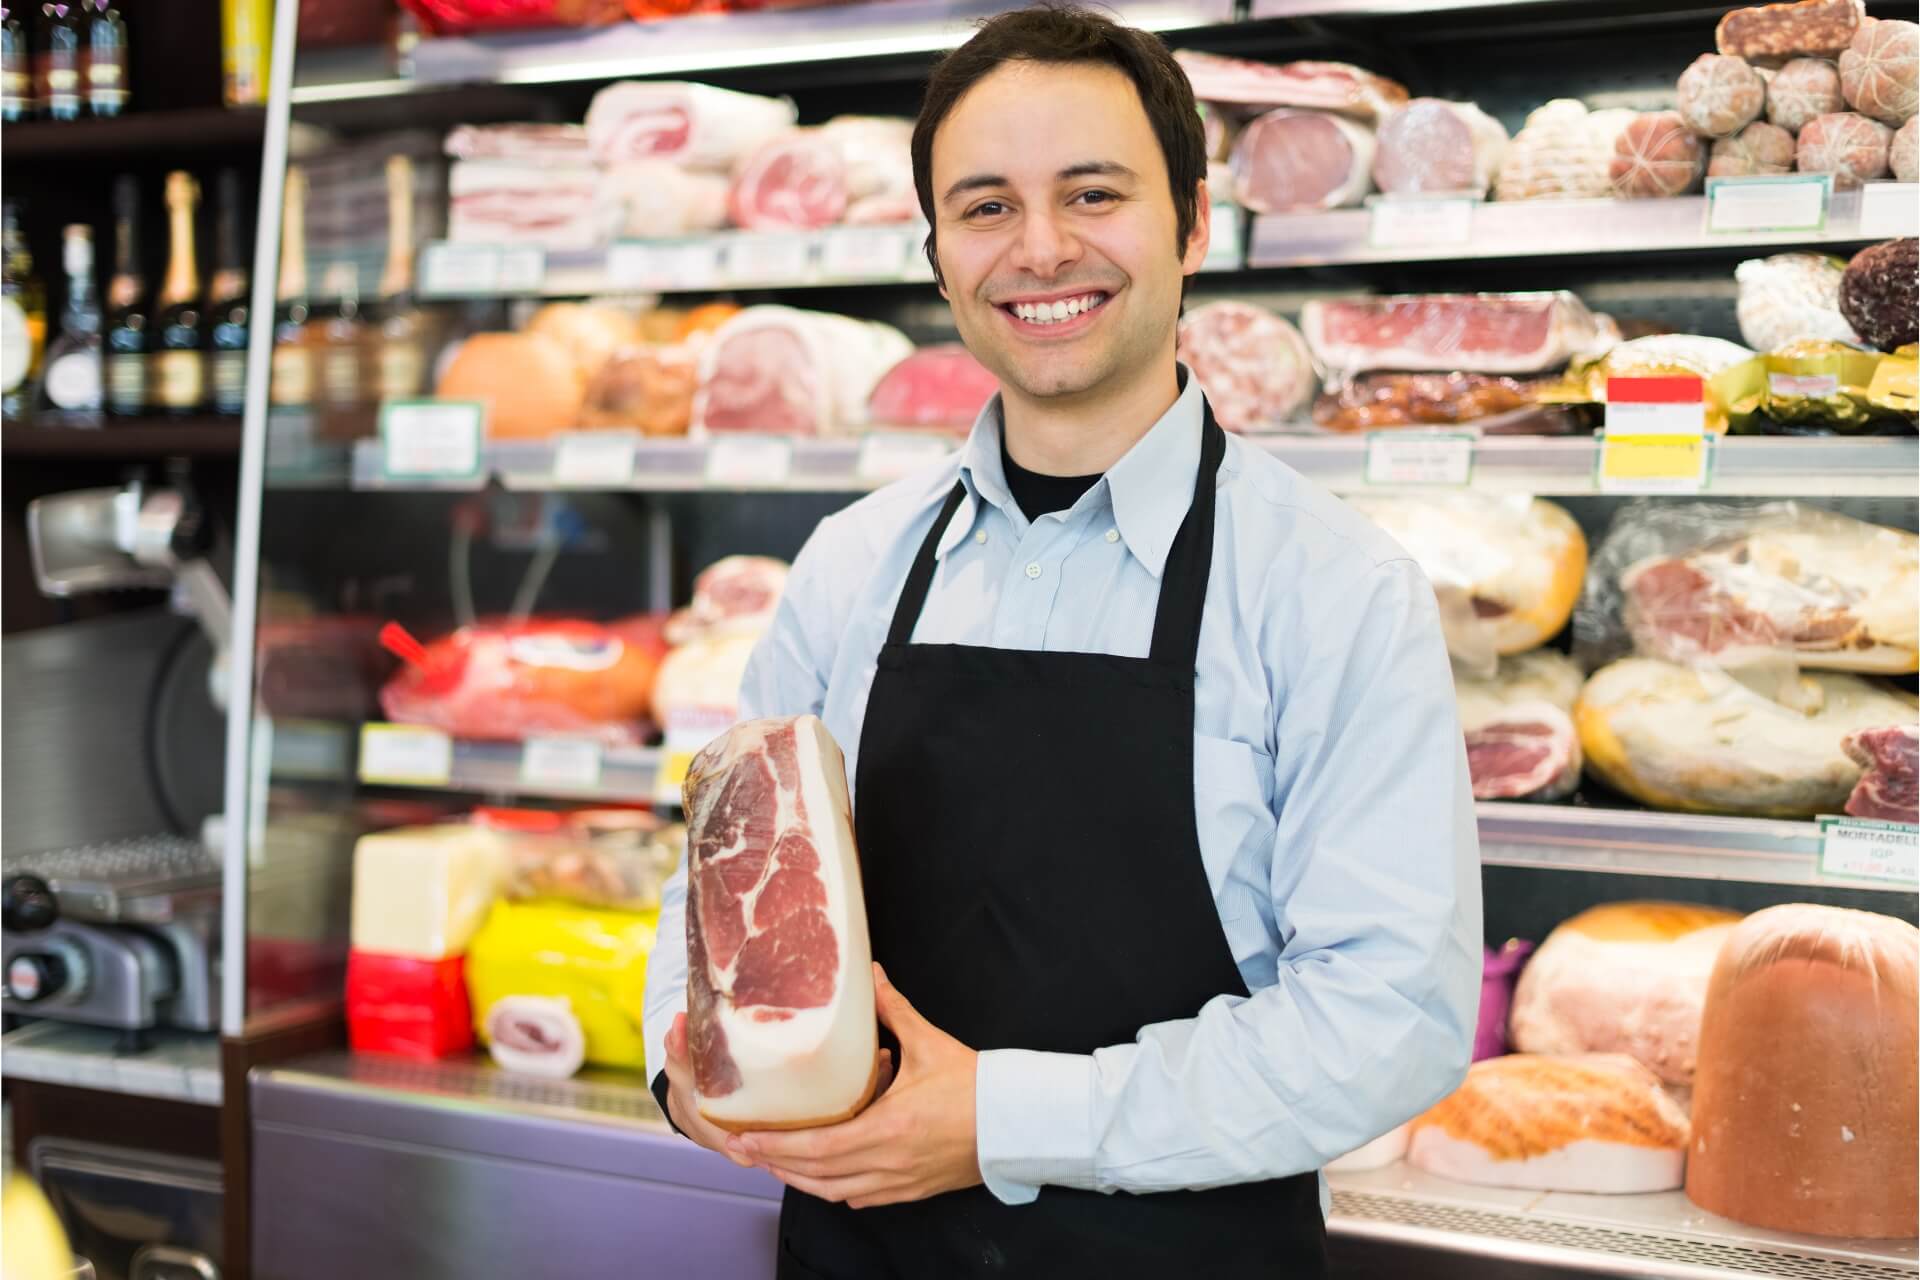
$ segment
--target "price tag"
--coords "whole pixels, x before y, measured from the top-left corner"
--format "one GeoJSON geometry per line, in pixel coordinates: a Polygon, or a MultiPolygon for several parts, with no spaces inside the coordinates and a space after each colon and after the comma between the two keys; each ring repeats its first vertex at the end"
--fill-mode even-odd
{"type": "Polygon", "coordinates": [[[914,223],[907,233],[909,248],[902,272],[902,279],[911,282],[931,282],[934,278],[932,265],[923,249],[930,230],[926,223],[914,223]]]}
{"type": "Polygon", "coordinates": [[[1768,380],[1770,394],[1777,397],[1796,397],[1819,398],[1833,395],[1838,391],[1839,381],[1837,376],[1828,374],[1814,375],[1796,375],[1777,373],[1769,373],[1768,380]]]}
{"type": "Polygon", "coordinates": [[[501,265],[499,249],[495,246],[438,242],[427,245],[421,255],[421,290],[426,297],[458,297],[493,294],[499,291],[501,265]]]}
{"type": "Polygon", "coordinates": [[[1466,486],[1471,480],[1475,443],[1475,435],[1465,432],[1371,432],[1367,434],[1364,479],[1370,485],[1466,486]]]}
{"type": "Polygon", "coordinates": [[[1472,241],[1474,216],[1479,201],[1469,198],[1376,199],[1371,205],[1370,242],[1374,248],[1420,248],[1464,245],[1472,241]]]}
{"type": "Polygon", "coordinates": [[[1201,270],[1238,270],[1242,264],[1242,254],[1244,214],[1237,206],[1225,203],[1212,204],[1209,248],[1201,270]]]}
{"type": "Polygon", "coordinates": [[[863,227],[831,230],[823,233],[820,242],[820,265],[822,276],[829,281],[863,280],[893,281],[900,278],[910,246],[908,239],[897,227],[863,227]]]}
{"type": "Polygon", "coordinates": [[[618,242],[609,249],[606,262],[607,285],[614,291],[655,292],[675,287],[674,250],[643,242],[618,242]]]}
{"type": "Polygon", "coordinates": [[[1906,824],[1845,818],[1822,818],[1819,823],[1822,836],[1821,870],[1824,875],[1891,881],[1909,885],[1920,883],[1920,828],[1906,824]]]}
{"type": "Polygon", "coordinates": [[[727,245],[718,239],[702,239],[675,243],[664,251],[669,287],[682,291],[709,291],[723,287],[727,280],[727,245]]]}
{"type": "Polygon", "coordinates": [[[625,488],[632,484],[638,438],[632,433],[610,431],[568,434],[558,437],[555,447],[553,477],[557,485],[571,487],[625,488]]]}
{"type": "Polygon", "coordinates": [[[953,447],[951,442],[943,437],[923,433],[875,431],[866,434],[862,441],[856,463],[856,475],[861,480],[881,484],[897,479],[949,456],[953,447]]]}
{"type": "Polygon", "coordinates": [[[1757,232],[1823,232],[1833,189],[1833,174],[1800,174],[1792,175],[1709,179],[1707,186],[1707,230],[1713,234],[1757,232]]]}
{"type": "Polygon", "coordinates": [[[602,759],[600,745],[590,740],[562,738],[530,738],[523,745],[520,773],[521,782],[530,787],[551,787],[569,790],[592,790],[600,786],[602,759]]]}
{"type": "Polygon", "coordinates": [[[679,708],[668,713],[660,766],[654,789],[656,802],[678,805],[681,800],[681,791],[693,759],[711,741],[732,726],[737,718],[737,709],[728,708],[679,708]]]}
{"type": "Polygon", "coordinates": [[[380,410],[383,474],[392,479],[418,478],[467,479],[479,477],[485,406],[479,402],[422,399],[384,401],[380,410]]]}
{"type": "Polygon", "coordinates": [[[715,436],[708,441],[705,471],[705,483],[712,488],[753,488],[778,487],[785,484],[791,472],[793,442],[788,437],[742,434],[715,436]]]}
{"type": "Polygon", "coordinates": [[[1920,183],[1874,182],[1862,186],[1860,200],[1859,235],[1866,238],[1907,237],[1920,233],[1920,183]]]}
{"type": "Polygon", "coordinates": [[[500,250],[498,289],[500,293],[533,293],[539,291],[545,280],[545,252],[538,247],[524,246],[510,246],[500,250]]]}
{"type": "Polygon", "coordinates": [[[734,283],[741,285],[780,284],[805,280],[812,270],[813,237],[797,234],[740,235],[732,240],[728,255],[728,272],[734,283]]]}
{"type": "Polygon", "coordinates": [[[444,732],[418,726],[376,723],[362,725],[360,738],[359,777],[362,782],[414,786],[444,786],[450,781],[452,772],[452,741],[444,732]]]}
{"type": "Polygon", "coordinates": [[[1655,493],[1694,493],[1706,485],[1712,459],[1711,440],[1705,429],[1704,385],[1698,377],[1609,378],[1606,391],[1605,421],[1596,464],[1596,485],[1604,492],[1655,493]]]}

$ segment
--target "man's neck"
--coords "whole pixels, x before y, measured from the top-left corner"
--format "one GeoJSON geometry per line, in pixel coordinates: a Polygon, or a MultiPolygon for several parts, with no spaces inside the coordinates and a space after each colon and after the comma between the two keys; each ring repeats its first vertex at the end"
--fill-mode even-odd
{"type": "Polygon", "coordinates": [[[1060,403],[1002,394],[1003,427],[1007,452],[1018,465],[1043,475],[1080,476],[1103,474],[1138,442],[1174,404],[1181,392],[1175,365],[1170,358],[1153,375],[1134,379],[1104,395],[1060,403]]]}

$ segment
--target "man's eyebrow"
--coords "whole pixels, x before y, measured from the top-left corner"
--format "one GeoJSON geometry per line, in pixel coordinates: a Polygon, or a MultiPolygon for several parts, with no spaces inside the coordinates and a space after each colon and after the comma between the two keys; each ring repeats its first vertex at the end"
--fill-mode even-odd
{"type": "MultiPolygon", "coordinates": [[[[1137,180],[1138,174],[1127,166],[1113,161],[1085,161],[1068,166],[1056,172],[1056,180],[1063,181],[1089,176],[1123,177],[1137,180]]],[[[962,179],[951,185],[941,197],[943,203],[969,191],[1009,185],[1009,180],[1002,174],[976,174],[962,179]]]]}

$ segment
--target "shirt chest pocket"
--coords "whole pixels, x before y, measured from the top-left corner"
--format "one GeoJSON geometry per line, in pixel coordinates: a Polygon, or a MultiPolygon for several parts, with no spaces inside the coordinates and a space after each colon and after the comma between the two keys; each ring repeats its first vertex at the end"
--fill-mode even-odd
{"type": "Polygon", "coordinates": [[[1267,756],[1245,743],[1196,733],[1194,737],[1195,809],[1200,845],[1209,883],[1224,918],[1230,919],[1246,914],[1265,882],[1264,866],[1271,855],[1271,843],[1275,822],[1271,811],[1272,765],[1267,756]]]}

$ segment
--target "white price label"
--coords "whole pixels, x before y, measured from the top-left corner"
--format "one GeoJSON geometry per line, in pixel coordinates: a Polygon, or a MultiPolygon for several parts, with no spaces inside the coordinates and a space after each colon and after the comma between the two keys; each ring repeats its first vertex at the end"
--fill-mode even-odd
{"type": "Polygon", "coordinates": [[[866,434],[862,441],[856,463],[856,474],[861,480],[877,483],[889,482],[947,457],[953,450],[952,442],[941,436],[919,433],[891,431],[874,431],[866,434]]]}
{"type": "Polygon", "coordinates": [[[811,272],[814,240],[811,236],[799,234],[738,235],[730,244],[728,256],[728,271],[734,283],[744,285],[790,283],[805,280],[811,272]]]}
{"type": "Polygon", "coordinates": [[[915,222],[906,232],[909,246],[902,272],[902,280],[914,282],[931,282],[934,278],[932,265],[924,251],[929,229],[925,222],[915,222]]]}
{"type": "Polygon", "coordinates": [[[1705,487],[1713,460],[1712,439],[1706,432],[1703,382],[1697,377],[1610,378],[1607,383],[1604,428],[1600,438],[1595,481],[1602,492],[1641,493],[1694,493],[1705,487]]]}
{"type": "Polygon", "coordinates": [[[1830,374],[1814,375],[1795,375],[1771,372],[1768,376],[1769,393],[1776,397],[1827,397],[1836,394],[1839,388],[1839,377],[1830,374]]]}
{"type": "Polygon", "coordinates": [[[1866,238],[1910,237],[1920,233],[1920,183],[1872,182],[1861,188],[1858,234],[1866,238]]]}
{"type": "Polygon", "coordinates": [[[664,252],[668,267],[667,276],[672,288],[685,291],[708,291],[723,287],[726,282],[727,245],[720,240],[707,239],[676,243],[664,252]]]}
{"type": "Polygon", "coordinates": [[[718,488],[749,488],[778,487],[785,484],[791,472],[793,444],[791,439],[779,436],[742,434],[713,436],[708,442],[705,475],[707,486],[718,488]]]}
{"type": "Polygon", "coordinates": [[[674,249],[643,242],[619,242],[609,249],[606,262],[607,286],[615,291],[635,291],[654,292],[675,287],[674,249]]]}
{"type": "Polygon", "coordinates": [[[425,478],[470,479],[480,475],[485,406],[481,402],[430,400],[390,400],[381,405],[382,470],[388,478],[425,478]]]}
{"type": "Polygon", "coordinates": [[[358,776],[362,782],[417,786],[441,786],[451,781],[453,742],[444,732],[419,726],[377,723],[362,725],[358,776]]]}
{"type": "Polygon", "coordinates": [[[1364,479],[1370,485],[1466,486],[1471,481],[1476,437],[1467,432],[1372,432],[1367,435],[1364,479]]]}
{"type": "Polygon", "coordinates": [[[1820,232],[1825,226],[1833,188],[1833,174],[1799,174],[1795,175],[1709,179],[1707,186],[1707,228],[1710,233],[1783,232],[1820,232]]]}
{"type": "Polygon", "coordinates": [[[499,248],[495,246],[458,244],[441,242],[426,245],[421,257],[421,290],[427,297],[455,297],[491,294],[499,291],[501,265],[499,248]]]}
{"type": "Polygon", "coordinates": [[[556,440],[552,478],[557,485],[572,487],[628,487],[632,483],[638,439],[633,433],[611,431],[562,435],[556,440]]]}
{"type": "Polygon", "coordinates": [[[829,230],[823,233],[820,242],[820,263],[822,275],[828,280],[894,280],[900,278],[911,246],[905,234],[898,228],[880,226],[829,230]]]}
{"type": "Polygon", "coordinates": [[[531,293],[539,291],[545,279],[545,255],[543,249],[526,246],[510,246],[500,250],[498,290],[503,293],[531,293]]]}
{"type": "Polygon", "coordinates": [[[1913,885],[1920,881],[1920,827],[1905,824],[1846,818],[1822,818],[1819,823],[1822,836],[1821,870],[1823,874],[1839,877],[1881,880],[1913,885]]]}
{"type": "Polygon", "coordinates": [[[602,754],[599,744],[589,740],[562,738],[530,738],[523,745],[520,774],[522,784],[534,787],[552,787],[569,790],[593,790],[601,784],[602,754]]]}
{"type": "Polygon", "coordinates": [[[1434,198],[1377,199],[1371,204],[1370,243],[1377,248],[1420,248],[1464,245],[1471,241],[1477,200],[1462,197],[1434,198]]]}
{"type": "Polygon", "coordinates": [[[1236,205],[1217,203],[1212,206],[1210,225],[1210,239],[1208,253],[1202,265],[1202,270],[1236,270],[1241,267],[1244,217],[1243,211],[1236,205]]]}

